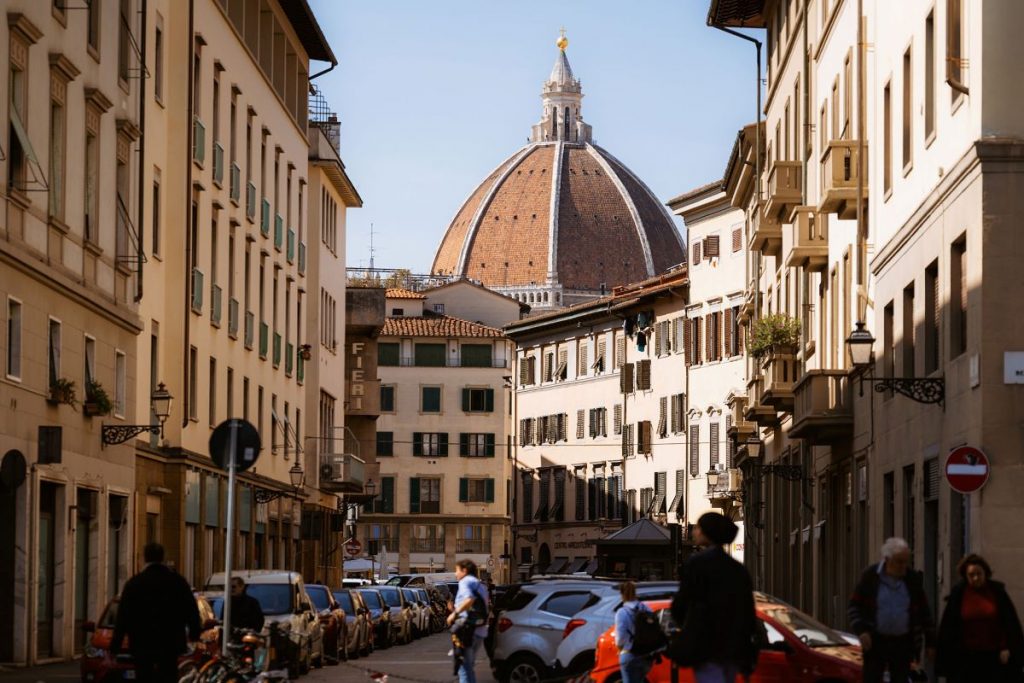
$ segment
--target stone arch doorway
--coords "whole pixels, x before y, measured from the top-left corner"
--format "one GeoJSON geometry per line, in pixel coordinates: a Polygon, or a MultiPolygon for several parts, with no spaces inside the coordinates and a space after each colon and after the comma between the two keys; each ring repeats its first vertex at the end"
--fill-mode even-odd
{"type": "MultiPolygon", "coordinates": [[[[24,456],[19,450],[9,450],[0,462],[0,595],[12,596],[16,594],[15,578],[16,574],[16,557],[18,522],[18,497],[19,489],[25,481],[26,469],[26,461],[24,456]]],[[[14,646],[15,636],[15,599],[0,600],[0,661],[10,662],[15,660],[14,646]]]]}

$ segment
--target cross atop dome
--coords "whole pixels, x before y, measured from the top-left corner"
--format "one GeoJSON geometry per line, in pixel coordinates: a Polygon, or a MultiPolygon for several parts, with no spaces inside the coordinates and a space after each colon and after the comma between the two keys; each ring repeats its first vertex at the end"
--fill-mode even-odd
{"type": "Polygon", "coordinates": [[[542,119],[532,127],[530,141],[534,143],[540,142],[559,141],[584,143],[591,141],[591,127],[583,121],[581,113],[582,90],[580,81],[575,77],[566,55],[568,41],[563,27],[556,42],[559,51],[549,77],[542,87],[542,119]]]}

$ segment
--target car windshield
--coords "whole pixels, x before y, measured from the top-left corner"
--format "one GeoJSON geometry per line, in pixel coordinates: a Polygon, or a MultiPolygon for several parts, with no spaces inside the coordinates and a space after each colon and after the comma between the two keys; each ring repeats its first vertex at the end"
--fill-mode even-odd
{"type": "Polygon", "coordinates": [[[794,608],[788,606],[768,607],[762,607],[761,611],[780,626],[788,630],[805,644],[811,647],[830,647],[847,645],[846,641],[836,632],[807,615],[794,608]]]}
{"type": "Polygon", "coordinates": [[[361,592],[361,593],[368,608],[373,609],[380,609],[381,607],[379,596],[376,592],[370,591],[361,592]]]}
{"type": "Polygon", "coordinates": [[[212,596],[207,598],[208,601],[213,611],[215,616],[218,620],[222,618],[223,600],[221,596],[212,596]]]}
{"type": "Polygon", "coordinates": [[[246,592],[257,600],[264,614],[269,615],[277,615],[292,613],[292,586],[288,584],[248,584],[246,592]]]}
{"type": "Polygon", "coordinates": [[[403,585],[403,581],[405,577],[397,576],[388,579],[385,583],[385,585],[392,586],[399,586],[403,585]]]}
{"type": "Polygon", "coordinates": [[[380,592],[389,607],[401,607],[402,605],[399,589],[395,588],[382,588],[380,592]]]}
{"type": "Polygon", "coordinates": [[[330,609],[330,602],[327,589],[322,587],[314,587],[306,586],[307,592],[316,608],[319,611],[330,609]]]}
{"type": "Polygon", "coordinates": [[[338,602],[346,614],[352,615],[353,613],[351,597],[347,592],[338,592],[333,594],[338,602]]]}

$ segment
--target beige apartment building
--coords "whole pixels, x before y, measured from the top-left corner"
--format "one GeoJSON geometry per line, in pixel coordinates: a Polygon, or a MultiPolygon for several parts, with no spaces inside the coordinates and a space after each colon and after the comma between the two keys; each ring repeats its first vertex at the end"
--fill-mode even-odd
{"type": "Polygon", "coordinates": [[[139,34],[139,17],[110,2],[71,12],[58,3],[12,0],[6,3],[0,38],[0,92],[4,92],[0,160],[3,206],[0,216],[0,294],[3,316],[0,436],[0,590],[5,596],[0,612],[0,663],[32,664],[72,656],[84,648],[82,621],[91,620],[133,571],[135,466],[130,446],[115,444],[108,431],[137,421],[135,387],[142,249],[139,240],[140,210],[141,60],[132,45],[139,34]]]}
{"type": "Polygon", "coordinates": [[[747,561],[759,586],[838,626],[845,625],[845,604],[860,567],[875,559],[882,539],[897,534],[909,540],[934,606],[956,580],[955,564],[966,551],[981,552],[1003,573],[1015,598],[1024,587],[1006,568],[1018,566],[1024,541],[1015,530],[1020,446],[1014,407],[1019,401],[1015,301],[1000,295],[1019,287],[1020,246],[1006,227],[1021,210],[1017,183],[1022,129],[1014,70],[1023,49],[1015,35],[1024,11],[1016,2],[855,3],[848,0],[723,2],[711,1],[708,24],[765,29],[767,81],[764,127],[746,158],[762,173],[758,183],[746,182],[750,169],[731,164],[725,183],[732,204],[745,210],[750,278],[741,314],[752,347],[780,313],[801,323],[795,339],[748,360],[748,393],[740,408],[760,440],[738,451],[745,484],[747,561]],[[950,488],[943,475],[950,451],[961,444],[981,448],[992,462],[990,480],[980,493],[964,496],[950,488]],[[875,351],[867,373],[853,366],[845,341],[862,322],[875,351]],[[754,524],[750,514],[763,508],[764,517],[754,524]]]}
{"type": "MultiPolygon", "coordinates": [[[[723,182],[718,180],[667,201],[668,208],[685,221],[690,258],[688,263],[689,293],[682,340],[686,366],[686,402],[685,425],[688,438],[687,482],[688,518],[692,523],[707,509],[715,509],[743,525],[742,478],[736,462],[737,443],[746,439],[745,420],[737,420],[732,410],[735,398],[746,394],[746,369],[743,330],[739,320],[744,298],[747,248],[743,236],[745,214],[730,202],[723,182]]],[[[732,554],[742,561],[745,546],[743,532],[730,548],[732,554]]],[[[734,153],[738,154],[743,144],[745,130],[740,132],[734,153]]]]}
{"type": "Polygon", "coordinates": [[[469,282],[458,281],[421,292],[399,289],[387,289],[385,322],[377,340],[377,360],[379,408],[375,450],[377,473],[373,506],[359,518],[358,535],[368,556],[379,562],[384,554],[400,572],[450,571],[456,559],[471,558],[499,583],[510,580],[506,560],[510,543],[512,373],[512,345],[500,328],[477,320],[517,320],[522,309],[519,302],[469,282]]]}
{"type": "Polygon", "coordinates": [[[674,577],[690,522],[710,507],[706,490],[689,484],[698,476],[703,484],[707,469],[689,475],[687,463],[699,453],[688,440],[687,363],[693,348],[686,310],[688,291],[687,270],[683,266],[653,279],[617,288],[608,296],[513,323],[504,329],[516,345],[515,462],[513,526],[514,577],[520,579],[535,573],[586,573],[657,579],[674,577]],[[642,519],[655,523],[636,527],[629,543],[610,543],[603,553],[601,542],[642,519]]]}
{"type": "MultiPolygon", "coordinates": [[[[156,0],[148,4],[146,49],[148,57],[145,189],[150,256],[143,281],[146,293],[140,311],[146,352],[140,354],[138,412],[148,414],[150,392],[162,383],[174,398],[162,439],[136,440],[137,546],[150,539],[162,542],[181,573],[197,587],[223,566],[227,503],[226,474],[210,460],[208,444],[213,428],[229,417],[241,417],[256,425],[263,445],[256,465],[241,475],[236,498],[235,568],[301,567],[302,501],[320,506],[319,496],[301,484],[317,481],[305,457],[310,376],[316,372],[309,314],[317,305],[319,286],[310,272],[310,245],[315,243],[319,268],[325,217],[317,214],[320,224],[310,223],[311,175],[327,173],[318,163],[330,163],[317,126],[310,127],[307,98],[313,62],[337,62],[306,2],[198,0],[190,4],[156,0]]],[[[331,236],[332,245],[344,241],[343,234],[331,236]]]]}

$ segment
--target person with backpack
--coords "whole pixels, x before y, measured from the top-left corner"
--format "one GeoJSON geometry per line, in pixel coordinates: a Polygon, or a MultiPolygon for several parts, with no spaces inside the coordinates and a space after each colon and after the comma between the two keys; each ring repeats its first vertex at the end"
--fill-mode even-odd
{"type": "Polygon", "coordinates": [[[622,604],[615,614],[615,641],[618,652],[623,683],[643,683],[653,664],[652,654],[664,644],[664,637],[656,618],[648,607],[637,599],[636,584],[632,581],[625,581],[619,585],[622,604]]]}
{"type": "Polygon", "coordinates": [[[673,640],[668,656],[681,666],[693,668],[697,683],[733,683],[739,673],[749,679],[757,663],[760,626],[755,611],[752,581],[746,568],[727,553],[723,547],[734,540],[738,532],[736,524],[722,514],[710,512],[701,516],[694,528],[694,541],[705,549],[690,557],[683,566],[680,587],[672,602],[671,613],[681,632],[673,640]]]}
{"type": "Polygon", "coordinates": [[[455,573],[459,583],[452,611],[447,620],[448,625],[452,627],[454,666],[460,683],[476,683],[475,668],[475,658],[481,644],[487,636],[488,630],[487,622],[489,598],[486,586],[477,579],[478,572],[476,563],[469,559],[460,559],[455,566],[455,573]]]}

